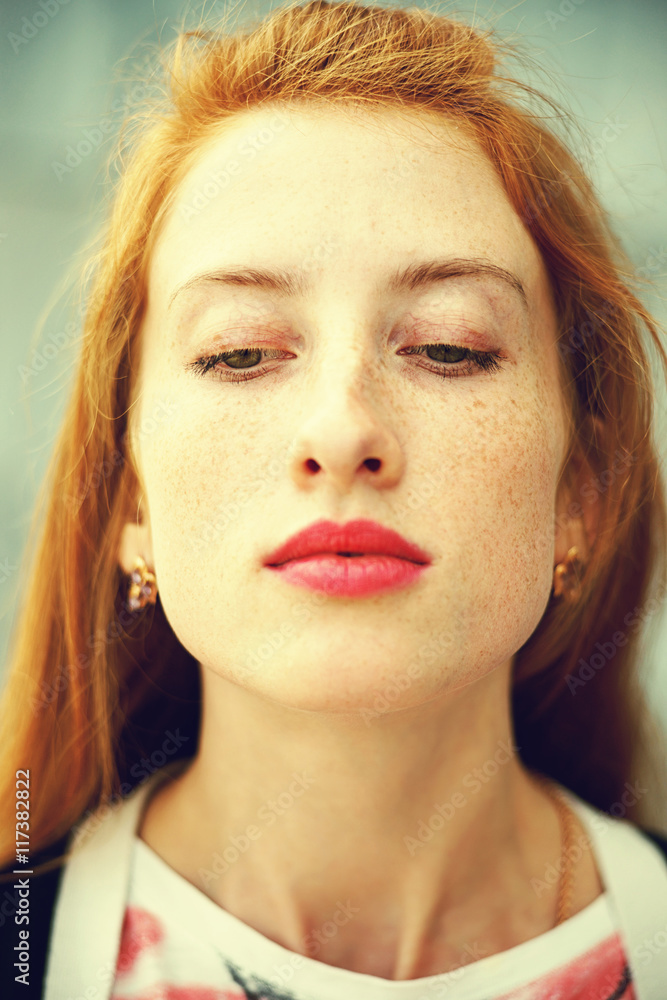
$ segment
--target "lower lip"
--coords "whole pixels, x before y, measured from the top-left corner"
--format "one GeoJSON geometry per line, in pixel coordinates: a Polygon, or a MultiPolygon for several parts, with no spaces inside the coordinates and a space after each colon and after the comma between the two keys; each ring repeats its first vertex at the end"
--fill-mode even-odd
{"type": "Polygon", "coordinates": [[[280,565],[266,567],[281,575],[286,581],[297,586],[331,595],[353,597],[400,589],[414,582],[428,566],[388,555],[372,555],[347,557],[334,554],[322,554],[289,561],[280,565]]]}

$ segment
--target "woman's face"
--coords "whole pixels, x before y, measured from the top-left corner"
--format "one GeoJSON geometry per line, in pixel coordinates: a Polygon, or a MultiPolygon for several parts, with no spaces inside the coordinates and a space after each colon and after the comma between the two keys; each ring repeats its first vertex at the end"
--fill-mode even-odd
{"type": "Polygon", "coordinates": [[[155,569],[162,606],[177,637],[207,670],[287,706],[350,712],[367,707],[396,680],[393,707],[416,705],[481,678],[508,661],[535,629],[548,602],[553,572],[557,483],[567,440],[558,376],[555,315],[544,264],[483,152],[453,124],[389,112],[314,111],[305,105],[287,112],[265,107],[240,114],[201,152],[181,184],[155,245],[149,272],[134,423],[139,469],[144,487],[142,528],[131,537],[155,569]],[[349,598],[298,587],[262,563],[268,553],[296,532],[322,517],[339,523],[366,517],[395,530],[430,554],[432,561],[414,582],[399,589],[349,598]],[[389,285],[392,274],[427,261],[480,260],[511,273],[524,289],[495,273],[456,273],[431,282],[389,285]],[[232,268],[287,272],[301,287],[295,291],[209,277],[232,268]],[[498,369],[485,371],[459,353],[426,353],[426,344],[447,344],[500,355],[498,369]],[[266,353],[236,357],[201,376],[191,365],[202,357],[257,346],[266,353]],[[225,381],[224,374],[255,374],[247,381],[225,381]]]}

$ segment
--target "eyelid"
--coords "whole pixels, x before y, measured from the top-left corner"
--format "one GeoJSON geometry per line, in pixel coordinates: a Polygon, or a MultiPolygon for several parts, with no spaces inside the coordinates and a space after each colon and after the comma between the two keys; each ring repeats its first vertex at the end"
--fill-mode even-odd
{"type": "Polygon", "coordinates": [[[217,323],[208,331],[197,333],[197,340],[200,344],[199,355],[208,354],[230,350],[261,348],[267,350],[278,342],[283,342],[286,349],[295,350],[304,347],[305,342],[303,336],[295,331],[289,323],[272,323],[264,319],[258,320],[250,318],[234,320],[221,326],[217,323]]]}
{"type": "Polygon", "coordinates": [[[425,338],[421,341],[426,344],[439,343],[449,343],[479,351],[489,351],[498,349],[497,341],[498,337],[495,329],[489,329],[487,333],[482,331],[491,324],[474,322],[463,317],[445,319],[441,322],[414,317],[413,313],[409,315],[412,321],[407,328],[410,335],[425,338]]]}
{"type": "MultiPolygon", "coordinates": [[[[492,351],[498,349],[497,336],[494,331],[483,332],[479,324],[461,318],[453,320],[449,319],[441,323],[414,317],[413,313],[408,315],[412,322],[400,324],[388,339],[387,346],[392,347],[400,340],[404,340],[406,335],[420,338],[420,342],[427,345],[437,343],[448,343],[478,351],[492,351]]],[[[304,347],[303,336],[290,335],[288,330],[279,327],[265,335],[259,334],[239,323],[239,328],[226,328],[222,332],[218,331],[206,340],[204,347],[199,350],[198,357],[231,351],[260,349],[269,352],[278,339],[286,338],[289,345],[284,348],[287,353],[304,347]],[[242,342],[245,335],[252,339],[248,344],[242,342]]]]}

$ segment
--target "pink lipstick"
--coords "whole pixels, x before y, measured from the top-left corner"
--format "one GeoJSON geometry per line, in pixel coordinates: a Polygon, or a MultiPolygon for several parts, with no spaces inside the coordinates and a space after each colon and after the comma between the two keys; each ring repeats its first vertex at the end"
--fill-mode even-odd
{"type": "Polygon", "coordinates": [[[320,520],[294,535],[265,558],[264,565],[294,585],[336,596],[362,596],[402,588],[416,581],[431,562],[431,556],[393,530],[367,519],[358,519],[342,525],[330,521],[320,520]]]}

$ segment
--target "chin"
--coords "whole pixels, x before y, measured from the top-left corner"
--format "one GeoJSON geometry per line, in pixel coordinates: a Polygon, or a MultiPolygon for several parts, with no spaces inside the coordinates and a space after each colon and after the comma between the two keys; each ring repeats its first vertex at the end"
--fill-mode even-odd
{"type": "MultiPolygon", "coordinates": [[[[428,696],[424,689],[425,679],[423,675],[417,680],[400,667],[388,674],[385,660],[373,663],[352,657],[349,647],[344,660],[329,653],[314,660],[289,659],[277,662],[278,658],[259,669],[244,671],[240,669],[231,680],[246,690],[283,707],[294,710],[358,716],[362,724],[368,724],[386,715],[421,704],[428,696]]],[[[435,677],[433,683],[434,688],[438,686],[435,677]]]]}

